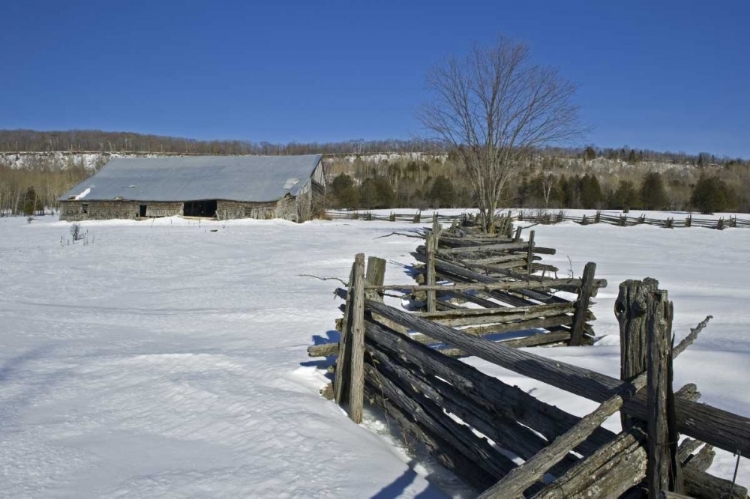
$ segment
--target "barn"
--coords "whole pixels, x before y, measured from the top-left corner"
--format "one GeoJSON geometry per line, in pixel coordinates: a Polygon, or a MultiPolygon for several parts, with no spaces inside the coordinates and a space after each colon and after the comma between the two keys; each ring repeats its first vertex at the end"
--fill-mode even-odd
{"type": "Polygon", "coordinates": [[[323,209],[325,190],[325,178],[320,154],[292,156],[190,156],[147,158],[114,158],[97,173],[74,187],[60,198],[60,219],[70,221],[114,219],[143,219],[179,215],[187,217],[215,217],[221,220],[245,218],[267,219],[279,218],[300,222],[308,220],[323,209]]]}

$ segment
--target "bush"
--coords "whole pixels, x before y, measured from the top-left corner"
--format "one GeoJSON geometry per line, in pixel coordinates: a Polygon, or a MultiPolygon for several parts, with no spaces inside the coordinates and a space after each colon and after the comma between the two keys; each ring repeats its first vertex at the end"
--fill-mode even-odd
{"type": "Polygon", "coordinates": [[[70,232],[74,242],[75,241],[82,239],[83,235],[81,233],[81,228],[79,224],[75,223],[70,227],[70,232]]]}
{"type": "Polygon", "coordinates": [[[692,206],[700,211],[701,213],[708,214],[719,211],[724,211],[729,207],[732,196],[731,190],[724,181],[714,177],[701,176],[693,189],[690,200],[692,206]]]}

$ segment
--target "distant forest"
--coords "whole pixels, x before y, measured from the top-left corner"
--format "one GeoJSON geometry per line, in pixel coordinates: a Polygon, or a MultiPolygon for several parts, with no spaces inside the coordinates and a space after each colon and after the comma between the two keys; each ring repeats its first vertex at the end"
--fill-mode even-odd
{"type": "MultiPolygon", "coordinates": [[[[277,144],[266,142],[254,142],[242,140],[204,140],[123,132],[112,132],[97,130],[42,131],[19,129],[15,130],[0,130],[0,152],[51,152],[56,151],[114,153],[140,153],[216,155],[234,155],[253,154],[266,155],[319,154],[332,155],[363,155],[379,153],[403,153],[420,152],[428,154],[448,153],[440,142],[421,139],[355,140],[320,143],[296,143],[277,144]]],[[[588,148],[598,157],[642,162],[646,161],[686,165],[750,163],[744,159],[719,156],[705,152],[693,155],[682,152],[663,152],[625,147],[621,148],[598,148],[590,146],[586,148],[549,148],[542,152],[545,156],[566,157],[578,157],[588,148]]]]}
{"type": "MultiPolygon", "coordinates": [[[[208,141],[121,132],[86,130],[62,131],[0,130],[0,214],[31,214],[57,208],[59,196],[93,172],[71,157],[63,164],[44,155],[29,162],[21,170],[2,160],[2,153],[41,152],[103,153],[95,168],[104,165],[108,153],[221,155],[256,154],[275,155],[321,153],[325,155],[330,183],[328,206],[364,210],[379,208],[473,207],[477,204],[453,153],[436,142],[421,140],[357,140],[329,143],[299,143],[277,144],[242,141],[208,141]],[[402,153],[403,157],[374,162],[365,156],[379,153],[402,153]],[[410,157],[405,153],[425,153],[420,157],[410,157]]],[[[750,161],[707,153],[691,154],[623,148],[600,148],[588,146],[579,148],[549,148],[535,152],[527,166],[518,169],[503,196],[507,206],[547,209],[585,208],[614,209],[659,209],[750,212],[750,161]]]]}

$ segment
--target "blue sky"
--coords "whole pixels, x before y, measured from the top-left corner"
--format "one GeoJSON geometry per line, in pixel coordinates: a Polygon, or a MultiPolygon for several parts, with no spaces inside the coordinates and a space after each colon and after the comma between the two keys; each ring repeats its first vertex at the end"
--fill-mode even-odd
{"type": "Polygon", "coordinates": [[[424,79],[427,69],[448,55],[465,53],[473,41],[492,42],[501,33],[530,44],[535,61],[559,67],[562,73],[580,86],[576,97],[583,122],[593,128],[585,143],[750,157],[750,1],[538,1],[517,2],[495,1],[349,1],[252,2],[240,1],[70,1],[7,0],[0,7],[0,68],[0,128],[65,129],[91,128],[194,137],[278,142],[397,138],[409,138],[423,134],[414,111],[426,97],[424,79]]]}

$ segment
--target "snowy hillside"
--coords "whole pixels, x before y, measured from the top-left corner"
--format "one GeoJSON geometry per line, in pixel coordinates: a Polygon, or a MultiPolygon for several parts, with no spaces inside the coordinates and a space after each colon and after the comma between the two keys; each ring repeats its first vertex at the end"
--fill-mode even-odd
{"type": "MultiPolygon", "coordinates": [[[[366,497],[444,497],[437,486],[459,496],[466,493],[429,462],[411,462],[399,437],[391,435],[380,415],[367,413],[364,426],[355,426],[337,406],[321,398],[317,391],[325,384],[324,371],[306,353],[307,346],[331,335],[339,303],[331,297],[336,281],[320,281],[300,274],[346,278],[355,252],[387,259],[386,283],[409,283],[404,266],[411,264],[415,239],[380,236],[417,227],[409,223],[351,221],[292,223],[277,221],[188,222],[177,218],[145,222],[123,221],[82,223],[89,244],[68,244],[70,224],[43,217],[28,224],[20,218],[0,218],[0,255],[3,273],[0,297],[0,468],[3,497],[366,497]]],[[[595,330],[602,338],[594,347],[535,349],[537,353],[619,377],[618,326],[612,310],[621,280],[650,276],[659,279],[675,304],[675,329],[678,340],[709,313],[716,317],[696,343],[675,361],[676,386],[695,381],[706,402],[745,416],[750,415],[750,393],[743,386],[750,377],[750,326],[748,274],[750,230],[664,229],[653,227],[582,226],[567,224],[535,227],[537,244],[559,250],[548,262],[579,276],[587,260],[597,262],[597,275],[610,281],[595,301],[595,330]]],[[[595,409],[596,404],[475,359],[467,361],[579,416],[595,409]]],[[[731,454],[719,451],[710,472],[730,480],[735,461],[731,454]]],[[[750,485],[750,460],[741,460],[738,483],[750,485]]],[[[619,431],[619,418],[612,418],[606,426],[619,431]]]]}

